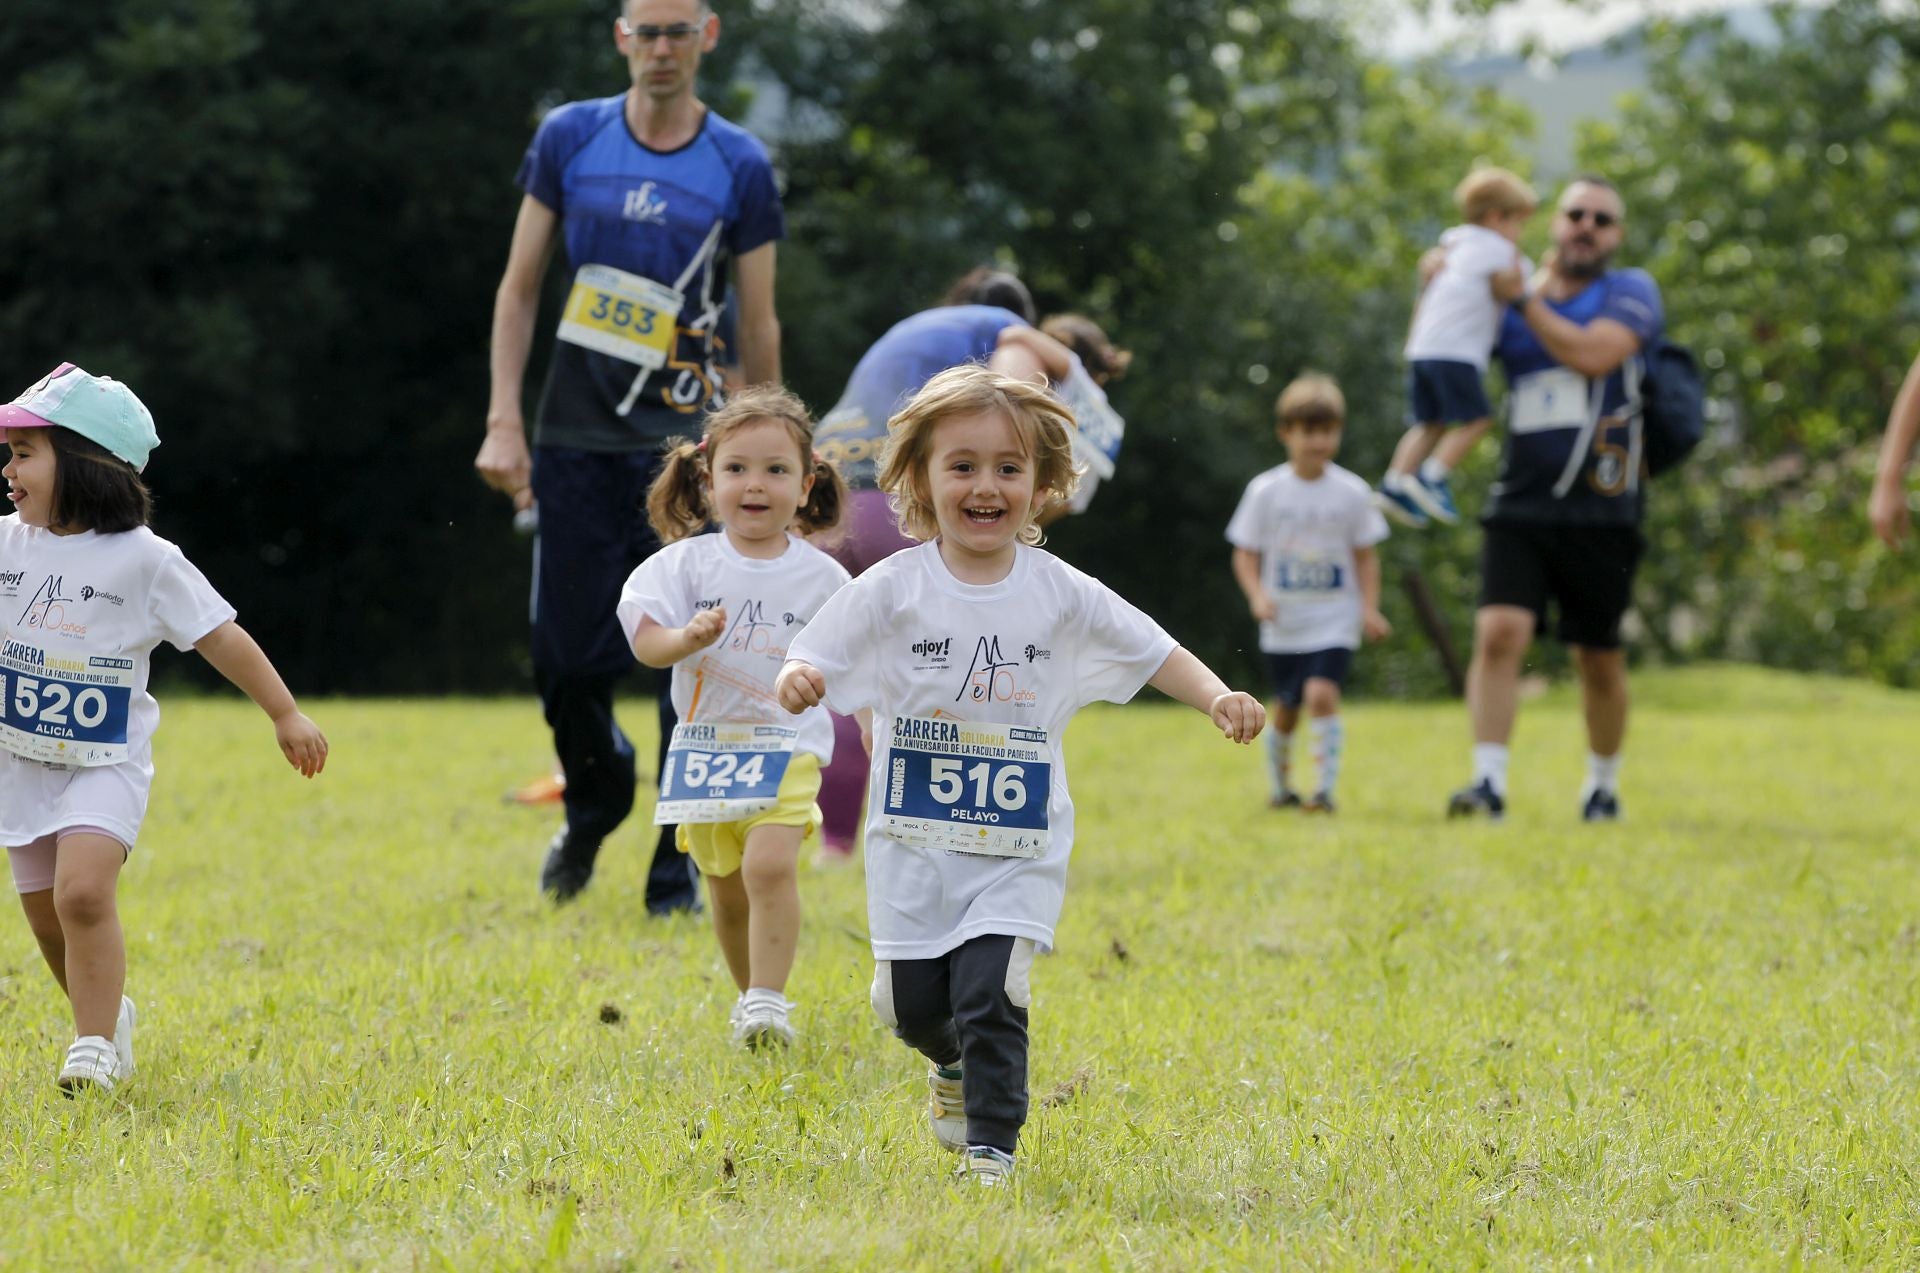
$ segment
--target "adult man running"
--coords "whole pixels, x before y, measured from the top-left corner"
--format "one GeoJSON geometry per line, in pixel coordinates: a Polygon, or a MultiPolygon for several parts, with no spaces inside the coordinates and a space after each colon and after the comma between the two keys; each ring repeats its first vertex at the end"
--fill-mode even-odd
{"type": "Polygon", "coordinates": [[[1628,379],[1638,379],[1637,354],[1663,330],[1660,290],[1644,271],[1608,268],[1624,237],[1624,205],[1615,187],[1602,177],[1582,176],[1565,187],[1552,224],[1553,253],[1533,288],[1514,269],[1494,278],[1496,293],[1512,303],[1495,345],[1510,387],[1510,412],[1501,472],[1483,516],[1482,584],[1467,695],[1474,736],[1474,782],[1451,797],[1449,816],[1503,816],[1507,766],[1522,661],[1551,604],[1558,612],[1558,636],[1571,647],[1581,686],[1590,751],[1589,773],[1579,801],[1584,820],[1614,820],[1620,815],[1617,781],[1628,711],[1627,673],[1620,628],[1643,547],[1639,526],[1643,512],[1641,423],[1629,406],[1628,379]]]}
{"type": "MultiPolygon", "coordinates": [[[[627,0],[613,36],[630,69],[631,88],[622,95],[561,105],[542,120],[517,178],[524,192],[493,317],[488,431],[475,465],[487,483],[540,510],[533,593],[533,654],[537,684],[565,779],[566,824],[553,840],[541,877],[541,887],[563,902],[587,885],[601,841],[630,813],[637,788],[633,748],[613,718],[613,685],[635,663],[614,619],[619,590],[630,571],[657,547],[641,511],[663,439],[692,431],[719,391],[712,351],[731,262],[738,286],[741,359],[747,383],[779,381],[779,328],[774,305],[775,243],[784,233],[783,213],[766,150],[752,136],[705,108],[693,92],[700,59],[718,42],[719,20],[701,0],[627,0]],[[572,284],[559,325],[530,453],[522,415],[522,391],[541,282],[561,237],[572,284]]],[[[694,880],[667,827],[660,836],[645,894],[653,914],[697,905],[694,880]]],[[[658,678],[662,748],[673,724],[664,675],[658,678]]]]}

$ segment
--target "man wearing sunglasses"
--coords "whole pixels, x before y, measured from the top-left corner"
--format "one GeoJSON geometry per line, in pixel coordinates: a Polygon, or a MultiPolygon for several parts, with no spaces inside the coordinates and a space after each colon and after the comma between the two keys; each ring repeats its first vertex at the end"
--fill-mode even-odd
{"type": "Polygon", "coordinates": [[[1523,280],[1517,268],[1493,277],[1494,293],[1510,303],[1494,351],[1509,381],[1508,416],[1502,466],[1483,517],[1482,581],[1467,694],[1474,736],[1474,782],[1451,797],[1449,816],[1504,815],[1507,762],[1523,658],[1551,611],[1557,614],[1556,635],[1571,647],[1580,682],[1591,755],[1579,811],[1587,821],[1611,821],[1621,816],[1617,785],[1628,710],[1627,675],[1620,630],[1642,549],[1642,441],[1638,414],[1629,409],[1638,385],[1638,353],[1662,333],[1663,309],[1658,287],[1643,270],[1610,268],[1624,235],[1625,210],[1618,191],[1604,177],[1582,176],[1568,185],[1560,197],[1551,229],[1553,251],[1533,280],[1523,280]]]}
{"type": "MultiPolygon", "coordinates": [[[[626,61],[631,85],[622,95],[565,104],[545,115],[526,153],[517,179],[523,193],[493,316],[488,432],[475,462],[481,477],[524,509],[537,503],[532,646],[535,677],[565,780],[566,822],[550,847],[540,886],[560,902],[587,886],[601,842],[631,811],[637,788],[634,749],[613,718],[613,686],[635,664],[614,616],[621,587],[631,570],[657,547],[642,510],[666,438],[699,433],[701,418],[722,392],[715,347],[730,275],[737,290],[739,359],[747,384],[780,381],[779,330],[774,301],[775,244],[784,234],[783,212],[767,152],[748,132],[714,114],[694,95],[698,64],[719,39],[720,21],[701,0],[626,0],[613,26],[614,43],[626,61]],[[530,450],[521,399],[541,288],[556,247],[563,243],[568,284],[530,450]]],[[[645,890],[652,913],[697,907],[695,880],[668,827],[661,834],[645,890]]],[[[658,680],[663,746],[673,721],[664,674],[658,680]]]]}

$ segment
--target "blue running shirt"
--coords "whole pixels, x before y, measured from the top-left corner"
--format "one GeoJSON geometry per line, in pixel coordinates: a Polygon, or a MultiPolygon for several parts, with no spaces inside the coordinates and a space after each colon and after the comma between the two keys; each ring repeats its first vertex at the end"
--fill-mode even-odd
{"type": "MultiPolygon", "coordinates": [[[[1638,454],[1638,422],[1620,418],[1627,401],[1624,366],[1605,378],[1598,426],[1588,430],[1590,382],[1560,365],[1517,311],[1507,310],[1493,352],[1503,365],[1509,389],[1509,412],[1501,472],[1491,492],[1483,520],[1590,525],[1636,525],[1643,510],[1642,482],[1628,458],[1638,454]],[[1584,442],[1585,452],[1570,480],[1576,451],[1584,442]]],[[[1662,298],[1655,282],[1642,270],[1610,271],[1565,302],[1544,301],[1557,313],[1583,326],[1603,317],[1621,323],[1638,337],[1643,351],[1659,337],[1664,326],[1662,298]]]]}
{"type": "Polygon", "coordinates": [[[930,379],[943,370],[988,358],[995,350],[1000,331],[1026,323],[1008,310],[982,304],[937,307],[908,317],[889,329],[859,360],[837,405],[822,419],[815,437],[822,456],[834,462],[851,487],[872,489],[877,476],[876,457],[885,438],[888,418],[930,379]]]}
{"type": "Polygon", "coordinates": [[[725,302],[728,261],[784,236],[784,215],[768,155],[758,139],[709,110],[693,140],[673,151],[652,151],[634,138],[624,118],[624,95],[565,104],[544,117],[523,159],[516,183],[560,217],[569,280],[582,265],[605,265],[673,288],[682,281],[686,300],[666,366],[649,373],[627,414],[620,411],[641,370],[631,362],[557,339],[534,430],[537,444],[606,451],[646,450],[675,433],[690,433],[721,392],[713,345],[725,302]]]}

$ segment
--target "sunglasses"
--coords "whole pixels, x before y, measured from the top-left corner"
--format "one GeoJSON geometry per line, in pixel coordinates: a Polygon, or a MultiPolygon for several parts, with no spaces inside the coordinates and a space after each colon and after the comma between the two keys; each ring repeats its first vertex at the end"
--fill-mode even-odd
{"type": "Polygon", "coordinates": [[[1599,229],[1609,228],[1620,220],[1610,212],[1576,207],[1562,210],[1562,214],[1572,223],[1576,225],[1582,224],[1590,215],[1594,228],[1599,229]]]}
{"type": "Polygon", "coordinates": [[[682,23],[667,26],[651,25],[631,25],[622,18],[619,24],[625,35],[643,45],[650,46],[664,36],[672,46],[684,46],[701,34],[702,27],[682,23]]]}

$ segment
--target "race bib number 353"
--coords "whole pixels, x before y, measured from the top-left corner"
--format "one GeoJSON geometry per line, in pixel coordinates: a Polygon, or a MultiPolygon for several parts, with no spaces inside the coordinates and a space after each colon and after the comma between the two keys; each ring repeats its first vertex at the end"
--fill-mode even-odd
{"type": "Polygon", "coordinates": [[[882,830],[903,844],[999,857],[1039,857],[1047,850],[1051,765],[1047,734],[1039,729],[903,716],[894,720],[887,761],[882,830]]]}
{"type": "Polygon", "coordinates": [[[685,302],[682,293],[641,276],[600,265],[581,266],[563,310],[557,337],[654,371],[664,366],[675,344],[678,317],[685,302]]]}
{"type": "Polygon", "coordinates": [[[682,724],[675,728],[660,782],[655,825],[733,822],[773,808],[791,759],[798,730],[785,726],[742,724],[682,724]]]}
{"type": "Polygon", "coordinates": [[[98,656],[61,660],[36,647],[9,640],[0,654],[0,748],[29,760],[60,765],[99,766],[120,763],[128,757],[128,723],[133,690],[134,660],[98,656]]]}

